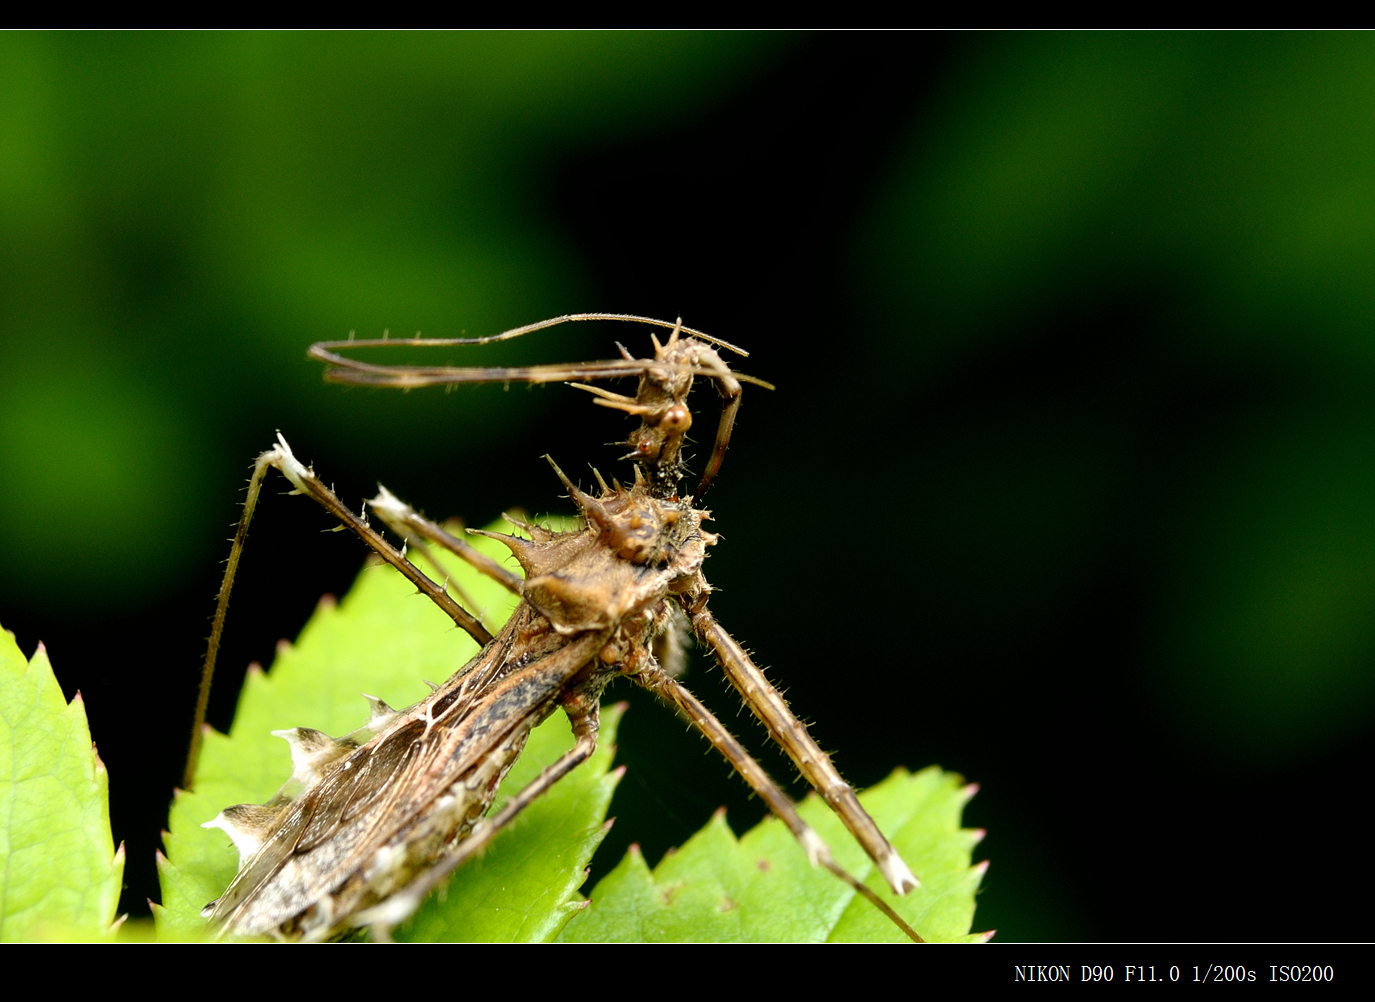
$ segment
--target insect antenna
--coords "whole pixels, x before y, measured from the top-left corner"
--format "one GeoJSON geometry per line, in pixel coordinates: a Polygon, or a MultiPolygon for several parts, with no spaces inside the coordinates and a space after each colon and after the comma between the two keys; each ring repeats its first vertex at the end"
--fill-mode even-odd
{"type": "Polygon", "coordinates": [[[594,394],[598,405],[624,411],[643,420],[629,440],[635,461],[644,465],[655,493],[666,498],[676,493],[682,473],[679,445],[692,421],[684,400],[695,375],[712,379],[724,401],[710,457],[694,495],[700,499],[720,470],[739,407],[743,382],[773,390],[773,385],[755,377],[733,372],[709,344],[747,357],[747,351],[685,325],[680,318],[673,322],[622,314],[590,313],[561,316],[487,337],[446,339],[425,338],[324,341],[311,345],[308,357],[326,363],[325,379],[336,382],[407,389],[433,385],[526,382],[532,384],[566,382],[594,394]],[[504,341],[559,324],[592,320],[608,320],[643,323],[671,330],[665,342],[650,334],[655,350],[653,359],[637,359],[618,342],[621,358],[595,362],[511,367],[468,367],[371,364],[339,353],[343,349],[403,346],[418,347],[474,346],[504,341]],[[586,381],[639,376],[639,393],[631,397],[587,385],[586,381]]]}
{"type": "Polygon", "coordinates": [[[384,345],[442,346],[481,345],[509,340],[537,331],[570,322],[606,320],[643,323],[671,329],[728,350],[742,357],[748,357],[748,351],[724,340],[694,329],[682,326],[681,319],[671,322],[637,315],[604,313],[578,313],[559,316],[505,331],[499,334],[473,338],[429,339],[421,338],[397,339],[353,339],[316,342],[308,351],[308,357],[335,362],[324,357],[331,349],[350,347],[372,347],[384,345]]]}

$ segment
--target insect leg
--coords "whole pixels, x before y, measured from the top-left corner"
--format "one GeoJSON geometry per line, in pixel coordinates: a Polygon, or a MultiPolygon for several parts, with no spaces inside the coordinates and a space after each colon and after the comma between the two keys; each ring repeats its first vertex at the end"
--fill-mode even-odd
{"type": "Polygon", "coordinates": [[[364,520],[355,515],[315,476],[314,472],[301,464],[292,453],[284,438],[278,435],[278,446],[263,455],[286,476],[298,492],[310,496],[355,534],[385,561],[393,566],[479,643],[485,646],[493,637],[474,616],[457,604],[440,585],[428,578],[364,520]]]}
{"type": "Polygon", "coordinates": [[[416,880],[381,904],[356,915],[357,924],[369,926],[375,941],[389,941],[391,928],[410,917],[428,894],[442,883],[455,869],[481,850],[524,809],[595,752],[600,723],[598,697],[573,690],[563,695],[562,704],[569,718],[575,739],[574,746],[504,804],[496,814],[477,823],[467,838],[454,847],[452,852],[416,880]]]}
{"type": "Polygon", "coordinates": [[[418,539],[429,540],[448,550],[483,574],[517,595],[521,594],[523,579],[433,522],[423,517],[410,506],[379,485],[379,495],[367,503],[389,527],[409,544],[418,539]]]}
{"type": "Polygon", "coordinates": [[[846,871],[835,862],[829,847],[799,815],[793,802],[721,722],[680,683],[660,669],[650,668],[634,676],[637,682],[672,701],[688,719],[717,749],[765,802],[773,813],[786,825],[803,848],[812,864],[824,867],[880,909],[915,942],[924,941],[909,924],[865,884],[846,871]]]}
{"type": "Polygon", "coordinates": [[[272,464],[270,452],[258,456],[249,482],[243,512],[234,537],[223,580],[217,596],[217,603],[205,656],[194,717],[192,734],[182,786],[186,790],[191,790],[203,739],[203,731],[209,696],[227,612],[228,602],[264,477],[272,464]]]}
{"type": "Polygon", "coordinates": [[[720,470],[742,399],[742,386],[733,373],[722,364],[719,370],[712,372],[712,378],[725,401],[723,407],[711,455],[698,486],[695,499],[699,500],[720,470]]]}
{"type": "Polygon", "coordinates": [[[827,755],[810,736],[805,726],[791,711],[782,695],[767,679],[742,648],[714,619],[707,609],[704,597],[690,612],[694,631],[714,652],[726,675],[750,708],[793,761],[802,774],[840,818],[872,859],[895,892],[902,895],[919,886],[919,882],[859,802],[853,790],[842,778],[827,755]]]}
{"type": "Polygon", "coordinates": [[[481,645],[489,643],[493,637],[476,618],[456,602],[444,589],[426,576],[365,521],[356,516],[306,467],[297,460],[283,437],[278,434],[278,445],[258,456],[250,481],[243,514],[233,544],[218,598],[201,679],[183,788],[192,788],[202,740],[205,714],[230,593],[263,480],[269,468],[275,467],[287,477],[296,489],[292,492],[309,495],[356,534],[376,553],[400,572],[481,645]]]}

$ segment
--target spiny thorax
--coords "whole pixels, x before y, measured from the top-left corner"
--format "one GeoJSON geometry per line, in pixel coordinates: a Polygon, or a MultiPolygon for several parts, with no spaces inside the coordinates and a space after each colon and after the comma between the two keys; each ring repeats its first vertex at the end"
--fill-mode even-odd
{"type": "Polygon", "coordinates": [[[531,537],[497,536],[511,549],[525,572],[524,598],[562,635],[616,626],[637,613],[654,613],[655,606],[699,573],[706,549],[716,538],[700,530],[701,514],[683,500],[655,498],[643,480],[628,490],[618,484],[593,498],[559,473],[585,520],[585,527],[573,532],[555,533],[541,527],[517,522],[531,537]]]}

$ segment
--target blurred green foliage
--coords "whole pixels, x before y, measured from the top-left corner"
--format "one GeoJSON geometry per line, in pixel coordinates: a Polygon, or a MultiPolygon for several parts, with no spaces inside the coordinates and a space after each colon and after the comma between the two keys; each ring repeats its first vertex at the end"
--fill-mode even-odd
{"type": "MultiPolygon", "coordinates": [[[[58,35],[11,33],[0,39],[0,475],[9,506],[0,526],[0,573],[57,604],[77,577],[119,603],[137,603],[173,587],[190,563],[207,559],[213,494],[233,487],[219,470],[240,468],[244,457],[231,454],[232,429],[266,410],[295,429],[345,428],[355,442],[434,460],[435,394],[397,403],[319,392],[319,374],[300,361],[310,340],[395,330],[438,336],[489,332],[566,311],[585,294],[585,268],[534,195],[553,161],[614,138],[638,123],[687,114],[733,86],[777,45],[760,35],[482,33],[361,35],[263,33],[58,35]],[[41,560],[60,536],[67,552],[41,560]]],[[[499,425],[534,419],[526,400],[480,398],[483,420],[499,425]]],[[[523,358],[522,344],[485,357],[523,358]]]]}
{"type": "MultiPolygon", "coordinates": [[[[960,60],[923,116],[855,248],[862,280],[892,337],[884,350],[908,380],[936,377],[954,360],[1000,353],[1113,297],[1133,299],[1147,329],[1136,383],[1049,389],[1024,413],[976,413],[944,442],[952,483],[918,488],[973,539],[969,576],[1022,590],[993,601],[1033,612],[1044,607],[1078,560],[1113,547],[1108,535],[1145,534],[1164,591],[1154,651],[1161,705],[1222,757],[1265,762],[1321,751],[1368,728],[1375,694],[1375,273],[1375,43],[1361,35],[1078,34],[992,38],[960,60]],[[1167,459],[1140,455],[1140,422],[1177,420],[1167,411],[1190,382],[1220,372],[1262,383],[1263,401],[1195,421],[1167,459]],[[1145,500],[1137,525],[1122,513],[1145,500]]],[[[1131,335],[1105,322],[1091,349],[1131,335]]]]}
{"type": "Polygon", "coordinates": [[[942,87],[949,98],[931,110],[912,137],[913,151],[898,167],[867,251],[880,287],[928,321],[909,349],[927,358],[972,336],[990,338],[1018,331],[1020,318],[1075,289],[1086,298],[1103,285],[1146,280],[1183,284],[1194,295],[1186,337],[1205,351],[1275,351],[1339,365],[1375,362],[1369,325],[1375,306],[1369,271],[1375,258],[1375,195],[1369,182],[1375,167],[1375,62],[1369,39],[1356,35],[1236,36],[1079,34],[1030,39],[1007,36],[979,48],[942,87]]]}

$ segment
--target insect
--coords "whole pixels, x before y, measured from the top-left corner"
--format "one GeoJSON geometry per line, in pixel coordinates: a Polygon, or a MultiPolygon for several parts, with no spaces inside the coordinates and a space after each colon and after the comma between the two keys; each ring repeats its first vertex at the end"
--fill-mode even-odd
{"type": "Polygon", "coordinates": [[[597,477],[597,493],[585,493],[548,460],[581,514],[582,528],[558,533],[506,516],[530,538],[487,533],[507,545],[525,574],[515,575],[383,489],[367,505],[403,542],[441,546],[521,597],[515,612],[496,636],[362,517],[354,513],[292,452],[284,437],[257,459],[221,589],[206,657],[186,784],[193,780],[206,701],[232,585],[263,479],[274,467],[407,578],[480,644],[481,652],[423,701],[399,711],[374,698],[370,721],[342,739],[304,728],[279,733],[292,744],[293,776],[272,801],[228,807],[208,825],[226,830],[241,854],[240,869],[229,887],[203,912],[217,933],[311,940],[334,939],[365,927],[382,940],[463,862],[477,853],[520,811],[593,753],[598,738],[600,693],[611,680],[624,675],[673,704],[718,750],[791,831],[813,864],[827,868],[886,913],[914,940],[920,938],[880,897],[841,867],[789,798],[712,713],[676,679],[689,633],[708,648],[746,704],[860,843],[894,891],[905,894],[919,883],[780,694],[711,613],[703,563],[717,537],[705,529],[701,498],[721,468],[745,383],[770,384],[732,371],[720,351],[744,351],[678,323],[614,314],[577,314],[547,320],[487,338],[320,342],[308,354],[326,364],[329,381],[396,387],[485,382],[567,382],[641,422],[625,441],[634,470],[630,487],[597,477]],[[608,361],[518,368],[415,367],[363,363],[339,351],[389,345],[443,346],[489,343],[584,319],[634,321],[672,330],[644,360],[621,347],[621,358],[608,361]],[[575,746],[489,817],[499,782],[518,757],[532,728],[561,708],[571,724],[575,746]],[[711,452],[694,495],[679,494],[686,469],[682,446],[694,420],[686,400],[696,378],[710,379],[724,400],[711,452]],[[622,376],[639,379],[633,398],[589,384],[622,376]]]}

